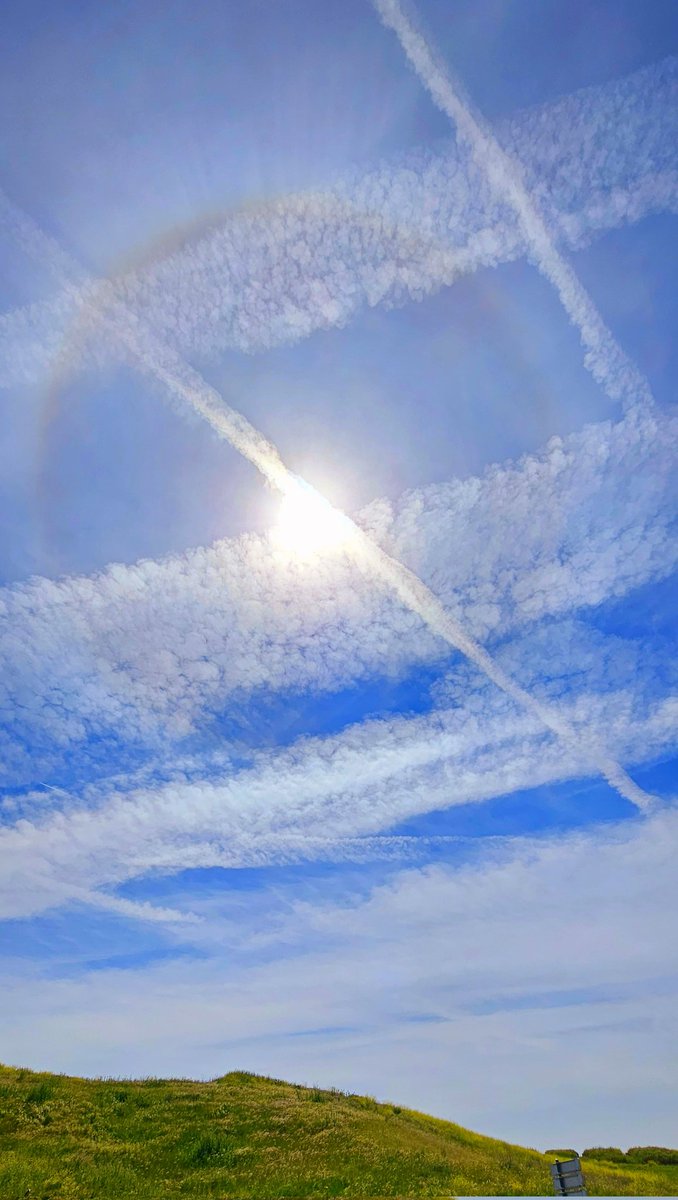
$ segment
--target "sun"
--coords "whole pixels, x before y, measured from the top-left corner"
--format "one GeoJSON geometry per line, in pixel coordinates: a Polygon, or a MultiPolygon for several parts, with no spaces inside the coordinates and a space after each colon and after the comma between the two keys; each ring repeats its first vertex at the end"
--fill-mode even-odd
{"type": "Polygon", "coordinates": [[[333,552],[346,544],[352,536],[353,524],[344,514],[337,510],[314,489],[303,481],[294,479],[282,499],[276,524],[271,532],[272,541],[281,550],[297,558],[306,559],[333,552]]]}

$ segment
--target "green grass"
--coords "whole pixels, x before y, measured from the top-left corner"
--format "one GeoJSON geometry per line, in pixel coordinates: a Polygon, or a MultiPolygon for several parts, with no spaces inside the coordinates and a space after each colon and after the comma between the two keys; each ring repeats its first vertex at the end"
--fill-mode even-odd
{"type": "MultiPolygon", "coordinates": [[[[183,1080],[88,1080],[0,1067],[0,1197],[4,1200],[117,1200],[184,1200],[195,1197],[277,1200],[282,1198],[371,1197],[439,1197],[453,1195],[550,1194],[549,1156],[470,1132],[455,1124],[363,1097],[303,1087],[238,1071],[208,1083],[183,1080]]],[[[678,1167],[585,1163],[585,1173],[590,1195],[677,1195],[678,1167]]]]}

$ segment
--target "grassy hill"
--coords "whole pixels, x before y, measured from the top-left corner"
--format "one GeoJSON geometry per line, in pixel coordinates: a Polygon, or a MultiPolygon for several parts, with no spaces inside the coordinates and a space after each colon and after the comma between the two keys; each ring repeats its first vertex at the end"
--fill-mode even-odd
{"type": "MultiPolygon", "coordinates": [[[[0,1067],[0,1197],[4,1200],[114,1200],[119,1197],[154,1200],[200,1197],[276,1200],[285,1197],[439,1197],[452,1195],[550,1194],[549,1158],[537,1152],[478,1135],[452,1123],[359,1096],[307,1088],[236,1071],[212,1082],[151,1079],[139,1081],[89,1080],[0,1067]]],[[[621,1168],[597,1162],[585,1165],[589,1195],[677,1195],[678,1168],[642,1166],[621,1168]]]]}

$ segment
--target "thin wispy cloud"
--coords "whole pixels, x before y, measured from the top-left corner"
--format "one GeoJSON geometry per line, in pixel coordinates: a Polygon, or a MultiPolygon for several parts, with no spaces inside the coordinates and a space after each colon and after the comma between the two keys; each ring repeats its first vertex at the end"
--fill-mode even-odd
{"type": "Polygon", "coordinates": [[[59,980],[17,960],[9,966],[0,1002],[18,1062],[38,1053],[58,1070],[111,1074],[215,1074],[236,1064],[306,1082],[376,1093],[381,1100],[432,1106],[439,1115],[464,1119],[477,1128],[545,1148],[558,1128],[578,1145],[587,1144],[591,1130],[618,1131],[634,1096],[633,1127],[641,1141],[664,1129],[661,1140],[670,1141],[670,1099],[675,1071],[675,1006],[670,995],[674,973],[676,812],[663,812],[647,820],[546,839],[523,838],[493,845],[479,861],[456,868],[438,864],[398,871],[363,895],[297,897],[276,886],[251,911],[231,893],[194,897],[204,921],[185,930],[202,956],[158,962],[127,969],[72,960],[59,980]],[[551,1068],[558,1049],[560,1088],[574,1099],[554,1112],[551,1068]],[[602,1118],[591,1109],[591,1093],[606,1097],[602,1118]],[[528,1078],[527,1092],[516,1095],[516,1077],[528,1078]],[[620,1054],[624,1064],[624,1088],[618,1088],[620,1054]]]}
{"type": "Polygon", "coordinates": [[[476,705],[467,680],[464,690],[466,700],[425,717],[367,721],[331,738],[302,739],[288,750],[253,754],[249,766],[233,766],[192,782],[180,776],[163,786],[135,787],[106,796],[105,789],[94,789],[88,804],[74,798],[56,813],[33,813],[0,831],[5,917],[38,912],[98,887],[114,885],[157,871],[171,873],[189,868],[218,866],[237,868],[322,859],[334,861],[406,856],[412,849],[407,840],[371,841],[411,817],[576,777],[589,778],[599,767],[597,746],[604,737],[611,753],[638,764],[662,755],[675,744],[677,701],[663,696],[635,711],[634,696],[611,688],[596,695],[583,692],[573,700],[558,704],[564,725],[578,731],[577,751],[565,757],[557,739],[546,737],[536,714],[531,717],[481,691],[476,705]]]}

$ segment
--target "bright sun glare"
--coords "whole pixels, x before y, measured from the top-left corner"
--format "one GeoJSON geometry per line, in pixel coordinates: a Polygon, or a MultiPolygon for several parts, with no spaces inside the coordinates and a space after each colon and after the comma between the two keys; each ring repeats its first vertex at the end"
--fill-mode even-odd
{"type": "Polygon", "coordinates": [[[349,519],[337,510],[314,489],[302,481],[297,481],[283,497],[277,522],[272,532],[272,538],[280,549],[297,557],[305,559],[336,550],[347,542],[351,535],[352,525],[349,519]]]}

